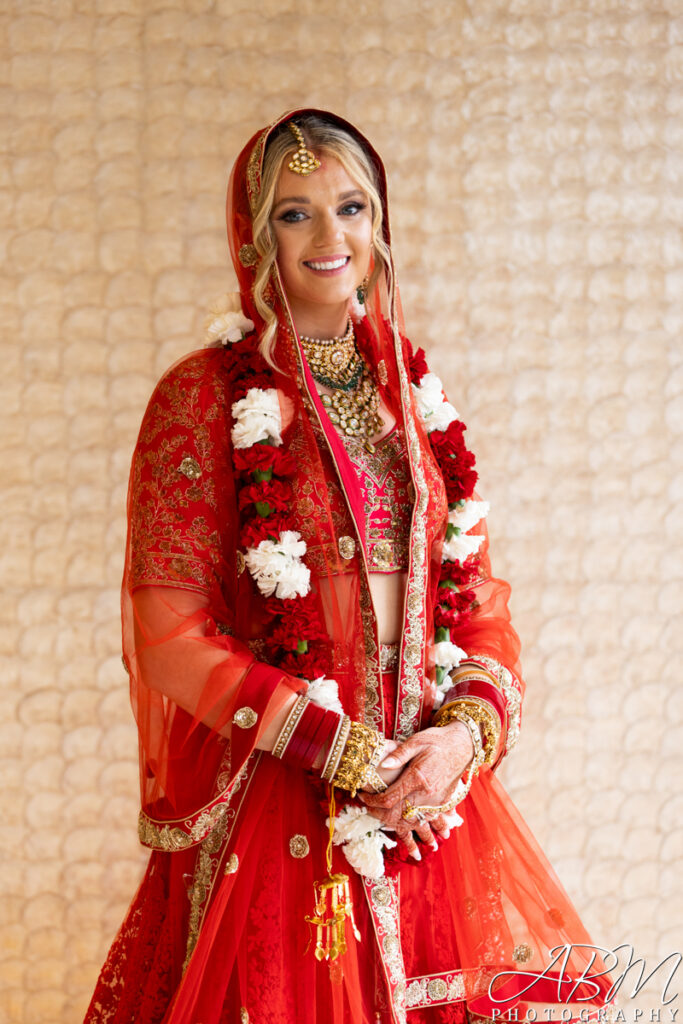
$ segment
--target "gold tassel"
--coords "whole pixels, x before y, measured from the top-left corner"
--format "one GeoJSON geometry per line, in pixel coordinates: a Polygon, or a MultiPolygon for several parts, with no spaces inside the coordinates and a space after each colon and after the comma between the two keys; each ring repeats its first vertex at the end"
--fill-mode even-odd
{"type": "Polygon", "coordinates": [[[346,934],[346,920],[350,921],[355,938],[360,941],[361,935],[357,928],[353,914],[353,904],[351,899],[348,874],[332,873],[332,854],[335,812],[334,785],[328,785],[329,809],[329,836],[326,854],[328,878],[314,883],[315,899],[314,913],[304,919],[311,925],[316,925],[316,942],[314,952],[316,959],[334,961],[347,951],[346,934]]]}

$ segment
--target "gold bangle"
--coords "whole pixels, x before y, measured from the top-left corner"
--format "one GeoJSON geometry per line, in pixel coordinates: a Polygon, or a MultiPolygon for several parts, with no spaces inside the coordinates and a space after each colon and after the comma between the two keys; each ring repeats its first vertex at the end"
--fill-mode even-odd
{"type": "Polygon", "coordinates": [[[331,780],[331,785],[350,791],[352,798],[365,783],[371,770],[375,775],[384,747],[384,739],[378,731],[358,722],[351,722],[350,733],[342,754],[338,767],[331,780]]]}
{"type": "Polygon", "coordinates": [[[458,720],[461,713],[467,714],[482,727],[484,734],[484,763],[493,764],[501,730],[500,722],[496,713],[488,703],[476,697],[468,696],[442,706],[437,713],[433,723],[436,726],[445,726],[454,720],[458,720]]]}
{"type": "Polygon", "coordinates": [[[479,723],[471,715],[464,711],[454,709],[450,714],[450,720],[456,720],[462,722],[468,729],[472,740],[475,758],[482,750],[482,738],[479,723]]]}

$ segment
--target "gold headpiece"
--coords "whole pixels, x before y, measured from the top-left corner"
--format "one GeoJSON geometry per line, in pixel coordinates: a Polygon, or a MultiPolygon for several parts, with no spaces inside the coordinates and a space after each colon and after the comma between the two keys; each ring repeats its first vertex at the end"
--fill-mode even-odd
{"type": "Polygon", "coordinates": [[[288,169],[303,176],[307,176],[320,166],[320,162],[311,151],[307,149],[305,143],[303,135],[298,125],[291,121],[286,124],[296,137],[299,147],[297,152],[288,164],[288,169]]]}

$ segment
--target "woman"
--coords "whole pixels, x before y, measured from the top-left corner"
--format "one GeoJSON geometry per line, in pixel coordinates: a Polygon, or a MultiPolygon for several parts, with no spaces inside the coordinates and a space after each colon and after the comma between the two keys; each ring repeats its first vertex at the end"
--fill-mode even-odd
{"type": "Polygon", "coordinates": [[[581,980],[582,971],[599,976],[585,931],[554,874],[493,773],[518,735],[522,692],[517,641],[507,613],[508,585],[491,575],[484,518],[489,507],[474,494],[476,475],[456,411],[405,336],[391,252],[385,173],[378,154],[352,125],[329,112],[297,109],[255,134],[235,162],[228,191],[227,224],[242,309],[217,309],[208,326],[215,345],[182,359],[161,379],[147,408],[134,457],[129,492],[129,531],[123,590],[123,643],[140,737],[142,807],[139,838],[153,850],[145,877],[105,964],[86,1019],[90,1022],[293,1022],[452,1022],[571,1003],[595,1014],[604,1003],[610,979],[581,980]],[[553,947],[566,947],[563,960],[549,956],[553,947]]]}

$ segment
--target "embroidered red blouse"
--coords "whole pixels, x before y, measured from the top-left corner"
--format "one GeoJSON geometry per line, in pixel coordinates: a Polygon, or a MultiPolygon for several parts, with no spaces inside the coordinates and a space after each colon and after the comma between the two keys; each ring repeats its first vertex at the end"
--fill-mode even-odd
{"type": "Polygon", "coordinates": [[[373,453],[368,452],[361,440],[351,437],[343,437],[347,452],[357,472],[361,488],[365,513],[365,542],[368,567],[371,572],[386,572],[405,571],[408,566],[409,538],[414,501],[414,490],[410,477],[407,451],[402,430],[396,424],[390,432],[377,442],[373,453]]]}

